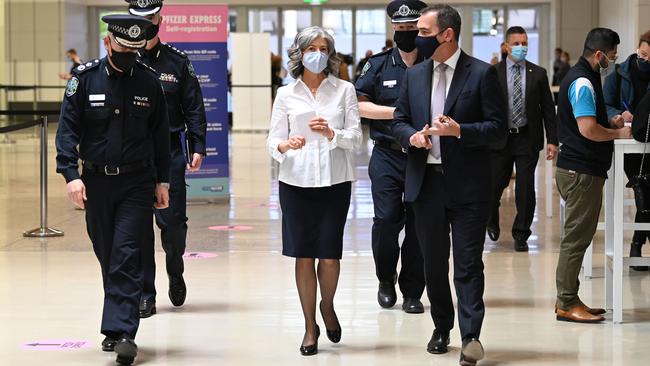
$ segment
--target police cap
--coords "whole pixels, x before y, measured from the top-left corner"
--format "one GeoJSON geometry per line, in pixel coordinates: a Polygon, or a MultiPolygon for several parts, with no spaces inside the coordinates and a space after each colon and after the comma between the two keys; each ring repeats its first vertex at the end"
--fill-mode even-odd
{"type": "Polygon", "coordinates": [[[386,10],[388,15],[391,19],[391,23],[401,23],[414,22],[418,20],[420,16],[421,10],[427,7],[427,4],[421,1],[417,0],[394,0],[389,3],[386,10]]]}
{"type": "Polygon", "coordinates": [[[123,47],[133,49],[139,49],[145,47],[146,43],[145,34],[146,29],[151,25],[150,21],[144,18],[127,14],[114,14],[102,17],[102,21],[108,24],[108,31],[111,32],[117,43],[123,47]]]}
{"type": "Polygon", "coordinates": [[[153,15],[159,12],[163,5],[163,0],[125,0],[129,5],[129,11],[132,15],[141,16],[146,16],[153,15]]]}

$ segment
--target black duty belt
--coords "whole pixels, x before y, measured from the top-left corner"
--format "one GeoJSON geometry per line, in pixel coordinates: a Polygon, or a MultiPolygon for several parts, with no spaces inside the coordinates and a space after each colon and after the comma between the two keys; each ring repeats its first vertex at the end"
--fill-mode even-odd
{"type": "Polygon", "coordinates": [[[123,164],[118,166],[110,165],[104,165],[91,162],[87,161],[84,161],[83,164],[84,169],[90,172],[95,173],[100,173],[104,174],[108,176],[114,176],[136,172],[144,170],[147,168],[151,167],[151,163],[148,161],[142,161],[133,163],[123,164]]]}
{"type": "Polygon", "coordinates": [[[395,142],[384,141],[380,140],[373,140],[374,145],[384,148],[390,149],[396,151],[407,154],[407,149],[402,148],[402,146],[395,142]]]}
{"type": "Polygon", "coordinates": [[[523,132],[527,129],[527,125],[516,128],[509,128],[508,132],[510,133],[508,134],[518,134],[523,132]]]}

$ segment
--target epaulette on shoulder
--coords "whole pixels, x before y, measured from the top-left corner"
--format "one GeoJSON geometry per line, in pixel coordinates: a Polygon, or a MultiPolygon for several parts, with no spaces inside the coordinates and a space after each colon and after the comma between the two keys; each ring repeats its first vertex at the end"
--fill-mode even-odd
{"type": "Polygon", "coordinates": [[[137,59],[136,62],[139,66],[154,73],[154,74],[158,75],[158,72],[153,68],[148,65],[141,60],[139,59],[137,59]]]}
{"type": "Polygon", "coordinates": [[[98,59],[94,59],[94,60],[83,63],[73,69],[72,72],[76,74],[81,74],[98,66],[100,62],[100,60],[98,59]]]}
{"type": "Polygon", "coordinates": [[[391,53],[392,53],[393,49],[391,48],[389,49],[388,49],[379,53],[372,55],[369,59],[377,58],[383,56],[387,55],[391,53]]]}
{"type": "Polygon", "coordinates": [[[162,44],[167,48],[167,49],[173,53],[178,54],[176,55],[180,56],[184,58],[187,58],[187,55],[181,50],[169,44],[165,43],[162,44]]]}

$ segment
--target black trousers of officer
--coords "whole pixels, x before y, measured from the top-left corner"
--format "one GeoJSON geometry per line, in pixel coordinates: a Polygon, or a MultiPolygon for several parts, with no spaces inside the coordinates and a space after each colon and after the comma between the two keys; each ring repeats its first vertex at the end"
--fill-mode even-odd
{"type": "Polygon", "coordinates": [[[381,281],[393,281],[401,253],[402,264],[398,279],[400,289],[404,297],[420,299],[425,288],[423,260],[418,244],[412,208],[403,202],[406,162],[406,154],[401,152],[375,145],[369,164],[369,173],[375,214],[372,230],[372,246],[376,269],[377,278],[381,281]],[[399,240],[399,234],[405,226],[405,236],[400,251],[399,240]]]}
{"type": "Polygon", "coordinates": [[[535,186],[535,172],[539,157],[539,152],[533,152],[527,128],[523,128],[519,134],[509,134],[506,147],[501,150],[492,150],[491,155],[491,164],[493,184],[493,194],[488,227],[499,227],[499,212],[500,202],[503,192],[509,185],[512,175],[514,165],[516,169],[515,188],[516,214],[512,228],[512,237],[516,240],[526,241],[532,233],[531,229],[536,205],[535,186]]]}
{"type": "Polygon", "coordinates": [[[452,330],[454,323],[454,311],[449,280],[449,265],[450,245],[453,245],[454,284],[458,302],[458,316],[461,335],[463,340],[470,337],[480,337],[485,308],[483,300],[484,286],[484,265],[482,259],[489,206],[489,202],[476,202],[469,204],[455,204],[445,188],[443,173],[434,170],[432,165],[428,165],[419,195],[413,204],[418,238],[423,255],[427,290],[427,294],[431,304],[431,313],[436,329],[443,331],[452,330]],[[450,227],[452,237],[450,242],[450,227]]]}
{"type": "Polygon", "coordinates": [[[93,245],[94,251],[100,263],[102,273],[104,292],[104,300],[101,333],[107,336],[117,337],[125,333],[135,338],[139,324],[139,304],[142,293],[142,284],[143,276],[141,259],[143,236],[151,216],[151,208],[154,202],[154,181],[152,172],[148,169],[139,172],[114,176],[107,176],[102,173],[83,172],[82,179],[86,187],[87,197],[85,213],[88,233],[93,245]]]}
{"type": "MultiPolygon", "coordinates": [[[[184,270],[183,256],[186,248],[187,224],[186,207],[186,183],[185,178],[186,164],[179,134],[172,134],[171,141],[171,159],[170,184],[170,204],[168,208],[160,210],[154,209],[156,223],[161,231],[161,239],[163,248],[166,254],[166,272],[172,276],[179,276],[183,274],[184,270]]],[[[155,284],[155,237],[151,217],[144,239],[143,265],[144,271],[144,282],[143,299],[155,299],[156,295],[155,284]]]]}

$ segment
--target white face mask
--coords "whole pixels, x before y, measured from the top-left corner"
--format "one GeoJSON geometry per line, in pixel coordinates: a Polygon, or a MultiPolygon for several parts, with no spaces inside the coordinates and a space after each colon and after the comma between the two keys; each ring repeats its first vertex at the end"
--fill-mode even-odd
{"type": "Polygon", "coordinates": [[[315,52],[310,52],[304,53],[302,62],[305,68],[311,72],[315,74],[319,74],[324,71],[327,66],[329,57],[328,55],[322,52],[318,51],[313,51],[315,52]]]}
{"type": "Polygon", "coordinates": [[[613,73],[615,69],[615,65],[616,59],[612,60],[606,55],[604,55],[607,60],[608,65],[605,68],[602,64],[600,58],[598,62],[598,63],[600,67],[600,71],[601,77],[606,77],[613,73]]]}

